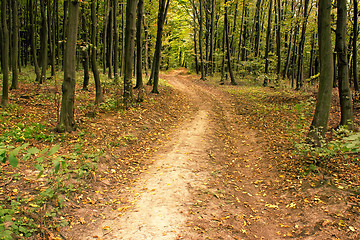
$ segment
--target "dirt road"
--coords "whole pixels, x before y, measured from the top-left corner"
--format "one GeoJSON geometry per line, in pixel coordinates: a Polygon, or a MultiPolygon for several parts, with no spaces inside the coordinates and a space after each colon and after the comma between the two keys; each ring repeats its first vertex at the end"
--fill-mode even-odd
{"type": "MultiPolygon", "coordinates": [[[[132,205],[97,213],[101,217],[86,225],[76,228],[78,232],[69,232],[73,239],[122,239],[126,240],[223,239],[285,239],[289,238],[316,239],[332,239],[333,233],[337,231],[337,226],[329,223],[337,221],[325,213],[343,211],[335,205],[333,210],[325,209],[318,196],[322,190],[315,190],[301,187],[301,180],[296,181],[293,185],[286,184],[283,176],[276,170],[275,164],[266,159],[265,142],[260,133],[250,128],[240,110],[242,106],[218,87],[202,81],[182,70],[176,70],[162,76],[172,87],[184,93],[191,102],[192,110],[189,118],[182,120],[180,125],[169,136],[170,140],[164,143],[152,157],[152,163],[148,169],[140,175],[134,185],[127,188],[127,202],[132,205]],[[315,199],[314,204],[310,204],[311,198],[315,199]],[[299,198],[305,199],[302,203],[299,198]],[[294,200],[296,195],[298,203],[294,200]]],[[[327,195],[335,195],[336,193],[328,191],[327,195]]]]}

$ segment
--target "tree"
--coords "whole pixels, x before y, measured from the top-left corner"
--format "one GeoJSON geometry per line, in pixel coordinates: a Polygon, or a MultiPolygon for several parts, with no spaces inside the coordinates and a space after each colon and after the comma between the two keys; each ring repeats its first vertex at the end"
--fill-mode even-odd
{"type": "Polygon", "coordinates": [[[7,1],[2,1],[1,8],[1,13],[2,33],[2,61],[3,81],[2,92],[1,105],[5,107],[8,103],[8,98],[9,85],[8,87],[9,79],[9,71],[8,73],[9,65],[9,32],[7,24],[6,15],[7,17],[6,11],[7,13],[7,1]]]}
{"type": "Polygon", "coordinates": [[[157,30],[156,43],[154,55],[153,59],[152,72],[150,78],[151,79],[153,79],[153,86],[152,93],[159,93],[158,88],[159,76],[160,64],[161,56],[162,36],[163,29],[165,22],[166,17],[170,3],[170,0],[160,0],[159,5],[157,30]]]}
{"type": "Polygon", "coordinates": [[[333,74],[332,46],[331,39],[331,0],[319,0],[318,13],[318,37],[319,47],[320,69],[320,79],[318,95],[315,112],[313,118],[307,137],[307,142],[311,143],[316,146],[321,146],[321,140],[325,135],[327,129],[331,103],[332,94],[333,74]]]}
{"type": "Polygon", "coordinates": [[[91,7],[91,17],[92,21],[91,40],[91,66],[94,77],[95,87],[96,94],[95,95],[95,104],[100,104],[103,100],[102,91],[101,89],[100,76],[99,72],[96,58],[97,54],[96,47],[97,24],[96,9],[96,0],[92,0],[91,7]]]}
{"type": "Polygon", "coordinates": [[[353,0],[354,9],[353,22],[353,40],[352,44],[353,44],[352,48],[353,56],[353,65],[352,63],[353,71],[353,76],[354,88],[356,92],[359,92],[359,86],[357,72],[357,48],[358,30],[358,2],[357,0],[353,0]]]}
{"type": "Polygon", "coordinates": [[[76,78],[75,80],[76,70],[75,68],[76,64],[76,47],[78,26],[79,10],[79,0],[71,0],[69,3],[69,16],[66,35],[67,39],[65,46],[64,67],[64,77],[62,87],[62,97],[60,113],[60,118],[58,122],[57,129],[60,132],[68,131],[69,132],[75,129],[74,108],[75,92],[75,88],[76,78]]]}
{"type": "Polygon", "coordinates": [[[125,39],[125,45],[126,47],[124,53],[124,92],[123,96],[124,98],[124,104],[125,108],[129,108],[133,100],[132,84],[131,79],[132,81],[133,62],[135,45],[135,32],[136,12],[137,0],[127,0],[126,13],[125,39]]]}
{"type": "Polygon", "coordinates": [[[47,5],[46,0],[40,0],[40,8],[42,20],[41,21],[41,35],[40,33],[41,39],[40,38],[41,44],[41,50],[40,54],[41,64],[42,69],[41,70],[41,75],[39,80],[39,84],[45,82],[46,78],[46,72],[48,64],[48,23],[47,18],[46,7],[47,5]]]}
{"type": "Polygon", "coordinates": [[[229,38],[229,30],[227,7],[227,0],[225,0],[225,11],[224,20],[225,36],[224,34],[226,45],[226,49],[227,63],[228,69],[230,76],[231,83],[232,85],[236,85],[236,83],[232,68],[231,59],[230,45],[229,38]]]}
{"type": "Polygon", "coordinates": [[[141,35],[142,30],[142,26],[144,10],[144,1],[142,0],[138,0],[137,16],[136,39],[136,46],[137,44],[136,51],[137,51],[136,56],[137,63],[136,64],[136,84],[135,89],[139,89],[143,88],[142,69],[142,33],[141,35]]]}
{"type": "MultiPolygon", "coordinates": [[[[347,51],[346,40],[347,18],[347,0],[337,0],[337,17],[336,40],[336,49],[338,61],[338,74],[339,88],[339,92],[341,111],[341,120],[340,125],[346,126],[350,129],[352,129],[354,120],[353,109],[351,94],[349,83],[349,71],[347,51]]],[[[357,75],[356,71],[354,74],[357,75]]]]}
{"type": "Polygon", "coordinates": [[[12,3],[13,22],[12,41],[12,52],[11,50],[12,58],[11,56],[12,64],[12,80],[11,89],[17,89],[18,87],[18,67],[19,37],[19,26],[18,9],[19,7],[18,0],[13,0],[12,3]]]}
{"type": "Polygon", "coordinates": [[[30,10],[30,25],[31,31],[30,29],[31,46],[33,62],[35,70],[36,77],[36,81],[40,82],[41,76],[41,74],[38,62],[37,56],[36,37],[36,29],[34,16],[34,12],[37,6],[36,2],[36,0],[34,5],[33,0],[29,0],[30,7],[29,12],[30,10]]]}
{"type": "MultiPolygon", "coordinates": [[[[266,38],[266,42],[265,57],[265,73],[268,74],[269,72],[269,56],[270,46],[271,28],[272,10],[272,8],[273,0],[270,0],[269,3],[269,7],[268,22],[266,38]]],[[[265,76],[264,82],[264,86],[268,85],[267,84],[267,79],[265,76]]]]}

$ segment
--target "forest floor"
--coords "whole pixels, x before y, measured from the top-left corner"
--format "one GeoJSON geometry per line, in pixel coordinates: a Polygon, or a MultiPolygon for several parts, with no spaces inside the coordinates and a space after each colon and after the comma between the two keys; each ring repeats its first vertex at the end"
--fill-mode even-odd
{"type": "MultiPolygon", "coordinates": [[[[77,103],[80,107],[77,113],[79,129],[73,133],[58,135],[49,132],[56,122],[56,101],[39,102],[32,99],[39,95],[29,91],[24,96],[24,90],[13,93],[13,101],[27,108],[14,107],[7,112],[2,110],[3,125],[10,143],[16,144],[10,129],[27,120],[40,123],[41,132],[46,135],[37,140],[21,135],[33,146],[50,148],[55,143],[61,145],[59,152],[55,154],[63,157],[65,162],[58,174],[51,174],[51,162],[45,166],[45,176],[35,177],[40,173],[28,164],[19,164],[16,170],[6,164],[1,166],[0,199],[5,207],[17,199],[20,206],[14,216],[25,223],[24,216],[33,221],[36,227],[33,238],[62,239],[126,239],[130,240],[157,239],[360,239],[359,155],[354,154],[322,153],[315,156],[307,152],[302,152],[293,144],[304,138],[311,119],[315,94],[311,91],[297,92],[280,88],[265,88],[242,82],[238,86],[220,85],[215,79],[202,80],[183,69],[162,73],[163,85],[160,95],[148,94],[144,103],[127,111],[114,111],[112,106],[117,104],[109,98],[100,110],[87,103],[89,92],[80,92],[77,103]],[[39,115],[39,107],[45,110],[39,115]]],[[[334,128],[338,120],[338,102],[334,99],[330,127],[334,128]]],[[[43,86],[43,92],[52,92],[47,88],[43,86]]],[[[355,119],[359,122],[359,112],[355,119]]],[[[328,138],[336,138],[330,134],[328,138]]]]}

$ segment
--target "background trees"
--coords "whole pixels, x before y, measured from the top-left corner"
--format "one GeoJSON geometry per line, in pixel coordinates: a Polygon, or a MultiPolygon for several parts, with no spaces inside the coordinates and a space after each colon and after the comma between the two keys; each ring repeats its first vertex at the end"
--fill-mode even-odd
{"type": "MultiPolygon", "coordinates": [[[[313,0],[258,0],[253,2],[246,0],[179,0],[139,1],[139,5],[130,9],[139,12],[137,16],[129,13],[127,0],[110,0],[104,1],[87,0],[79,2],[81,23],[80,36],[75,53],[75,70],[84,72],[83,88],[88,89],[89,78],[94,77],[96,93],[95,104],[102,103],[103,85],[109,79],[118,84],[120,80],[119,76],[124,75],[125,82],[119,92],[125,91],[120,101],[131,105],[132,80],[136,72],[138,88],[142,83],[142,69],[146,74],[150,65],[151,71],[149,83],[153,85],[152,93],[158,93],[159,70],[183,67],[201,73],[201,79],[222,73],[224,80],[229,74],[232,85],[237,79],[247,76],[256,79],[257,84],[272,85],[287,84],[298,91],[318,81],[320,70],[317,19],[317,2],[313,0]],[[137,34],[133,38],[136,43],[133,47],[128,41],[126,22],[130,17],[137,19],[137,34]],[[93,75],[89,75],[88,67],[90,63],[93,75]]],[[[18,87],[18,72],[30,65],[33,69],[36,76],[33,81],[40,84],[55,76],[58,70],[64,70],[65,52],[70,1],[46,0],[10,1],[2,1],[1,39],[2,53],[2,104],[6,105],[11,72],[11,90],[18,87]],[[7,43],[7,37],[11,38],[11,42],[7,43]],[[51,64],[51,74],[47,69],[51,64]]],[[[357,63],[357,44],[358,36],[357,13],[358,1],[344,3],[339,0],[332,7],[332,18],[330,24],[337,32],[335,49],[335,34],[331,33],[331,51],[337,53],[338,65],[336,66],[342,103],[347,102],[347,107],[343,107],[344,118],[341,122],[342,126],[351,119],[352,114],[344,109],[351,109],[351,86],[358,92],[357,63]],[[348,10],[343,19],[342,9],[348,10]]]]}

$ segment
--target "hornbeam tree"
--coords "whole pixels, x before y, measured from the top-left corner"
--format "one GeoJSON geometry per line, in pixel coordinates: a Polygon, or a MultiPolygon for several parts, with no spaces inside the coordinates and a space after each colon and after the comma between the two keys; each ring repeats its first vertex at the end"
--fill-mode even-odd
{"type": "Polygon", "coordinates": [[[64,77],[62,87],[62,97],[60,114],[60,118],[58,122],[57,129],[60,133],[65,131],[69,132],[75,129],[74,108],[75,90],[75,86],[76,78],[75,80],[76,66],[76,47],[78,27],[79,9],[79,0],[73,0],[69,2],[69,16],[66,35],[67,39],[65,47],[64,66],[64,77]]]}
{"type": "Polygon", "coordinates": [[[333,78],[333,64],[331,34],[331,0],[319,0],[318,13],[318,37],[319,47],[320,69],[320,79],[318,95],[315,112],[310,129],[307,136],[307,142],[308,142],[315,146],[321,146],[321,139],[324,137],[327,130],[329,114],[330,112],[332,94],[333,78]]]}

